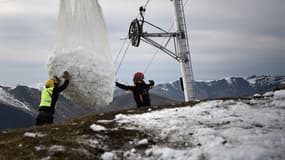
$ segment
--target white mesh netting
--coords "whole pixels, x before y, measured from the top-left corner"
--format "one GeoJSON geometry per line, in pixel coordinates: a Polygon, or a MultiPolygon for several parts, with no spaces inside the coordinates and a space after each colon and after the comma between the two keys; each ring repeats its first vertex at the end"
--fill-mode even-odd
{"type": "Polygon", "coordinates": [[[74,102],[83,106],[93,107],[107,105],[113,100],[114,78],[114,68],[104,20],[100,6],[97,0],[60,0],[60,5],[58,21],[58,27],[56,39],[55,48],[48,59],[47,66],[48,73],[50,77],[57,76],[61,76],[64,71],[68,71],[72,78],[68,87],[63,93],[65,97],[66,97],[74,102]]]}

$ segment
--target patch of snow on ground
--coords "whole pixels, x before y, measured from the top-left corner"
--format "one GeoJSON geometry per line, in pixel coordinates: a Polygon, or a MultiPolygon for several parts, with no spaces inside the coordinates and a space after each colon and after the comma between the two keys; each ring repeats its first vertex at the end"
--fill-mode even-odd
{"type": "Polygon", "coordinates": [[[274,92],[272,91],[271,91],[264,93],[263,96],[268,97],[270,97],[274,95],[274,92]]]}
{"type": "Polygon", "coordinates": [[[117,157],[116,156],[114,153],[110,152],[106,152],[101,156],[102,160],[113,160],[117,157]]]}
{"type": "Polygon", "coordinates": [[[103,131],[108,130],[106,128],[100,125],[94,124],[93,123],[90,127],[90,129],[91,129],[96,132],[101,131],[103,131]]]}
{"type": "Polygon", "coordinates": [[[50,160],[52,158],[49,156],[47,157],[45,157],[40,160],[50,160]]]}
{"type": "Polygon", "coordinates": [[[24,135],[24,137],[37,138],[45,137],[46,135],[47,134],[37,133],[29,132],[25,132],[24,135]]]}
{"type": "Polygon", "coordinates": [[[98,120],[97,123],[101,123],[106,124],[113,122],[113,120],[98,120]]]}
{"type": "MultiPolygon", "coordinates": [[[[285,90],[282,90],[274,92],[274,96],[273,97],[274,101],[271,102],[271,105],[280,107],[281,108],[285,108],[285,90]]],[[[285,122],[284,114],[283,117],[283,118],[285,122]]]]}
{"type": "Polygon", "coordinates": [[[99,146],[99,142],[95,139],[91,139],[87,140],[88,147],[89,146],[95,148],[98,146],[99,146]]]}
{"type": "Polygon", "coordinates": [[[137,145],[140,145],[138,146],[143,145],[149,144],[148,143],[148,139],[143,139],[139,141],[138,140],[137,145]]]}
{"type": "MultiPolygon", "coordinates": [[[[285,110],[281,108],[285,101],[278,101],[273,98],[269,98],[264,100],[238,101],[230,100],[224,101],[220,100],[204,102],[191,107],[177,108],[151,112],[139,115],[130,115],[118,114],[115,119],[121,126],[129,129],[131,128],[143,131],[151,136],[167,143],[167,146],[154,146],[146,152],[150,159],[158,159],[162,160],[177,159],[209,159],[213,160],[230,159],[245,159],[249,160],[270,159],[285,159],[285,110]]],[[[276,95],[283,95],[283,92],[276,92],[276,95]]]]}
{"type": "Polygon", "coordinates": [[[129,150],[124,152],[123,154],[123,158],[121,159],[128,160],[143,160],[140,154],[135,152],[137,151],[135,149],[131,149],[129,150]]]}
{"type": "Polygon", "coordinates": [[[36,146],[34,147],[36,151],[39,151],[46,150],[46,146],[42,145],[38,145],[40,146],[36,146]]]}
{"type": "Polygon", "coordinates": [[[193,153],[186,150],[179,150],[165,147],[161,147],[155,146],[152,148],[147,150],[145,154],[150,157],[153,157],[149,159],[151,159],[156,160],[154,159],[167,160],[185,160],[189,158],[190,157],[194,158],[194,159],[198,159],[196,156],[194,157],[193,153]]]}
{"type": "Polygon", "coordinates": [[[101,145],[97,139],[91,139],[83,135],[84,136],[78,137],[77,141],[80,145],[81,144],[94,148],[97,148],[101,146],[101,145]]]}
{"type": "Polygon", "coordinates": [[[279,91],[275,91],[274,94],[274,98],[279,99],[285,99],[285,90],[281,90],[279,91]]]}
{"type": "Polygon", "coordinates": [[[50,154],[54,154],[58,152],[64,152],[65,151],[65,147],[60,145],[54,145],[50,147],[48,151],[50,154]]]}

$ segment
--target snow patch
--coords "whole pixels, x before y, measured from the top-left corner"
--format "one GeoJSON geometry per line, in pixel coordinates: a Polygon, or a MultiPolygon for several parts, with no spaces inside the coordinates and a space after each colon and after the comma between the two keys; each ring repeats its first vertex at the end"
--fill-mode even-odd
{"type": "Polygon", "coordinates": [[[64,152],[65,151],[65,147],[60,145],[54,145],[50,147],[48,151],[50,154],[54,154],[60,152],[64,152]]]}
{"type": "Polygon", "coordinates": [[[274,96],[274,92],[272,91],[271,91],[264,93],[263,96],[266,97],[270,97],[274,96]]]}
{"type": "Polygon", "coordinates": [[[47,134],[37,133],[29,132],[25,132],[24,135],[24,137],[35,138],[39,138],[47,136],[45,135],[47,134]]]}
{"type": "MultiPolygon", "coordinates": [[[[168,160],[171,159],[187,159],[191,160],[202,159],[211,159],[215,160],[226,159],[248,159],[250,160],[280,158],[285,156],[284,147],[285,149],[285,112],[282,108],[284,105],[284,100],[273,100],[277,97],[273,98],[235,101],[231,100],[221,101],[223,100],[211,101],[200,103],[192,107],[186,107],[160,110],[137,115],[130,115],[120,114],[116,115],[115,119],[120,126],[127,129],[136,129],[155,137],[168,145],[166,146],[155,146],[145,151],[145,155],[152,159],[168,160]],[[273,103],[277,101],[281,103],[273,103]]],[[[276,95],[282,95],[283,98],[283,92],[277,92],[276,95]]]]}
{"type": "Polygon", "coordinates": [[[98,147],[100,148],[101,146],[98,140],[96,139],[90,139],[85,135],[82,136],[77,138],[77,142],[80,144],[81,144],[94,148],[98,148],[98,147]]]}
{"type": "Polygon", "coordinates": [[[102,154],[101,158],[103,159],[101,160],[113,160],[117,158],[115,154],[111,152],[104,152],[106,153],[102,154]]]}
{"type": "Polygon", "coordinates": [[[154,147],[145,151],[145,154],[151,157],[153,158],[151,159],[168,160],[184,160],[188,159],[190,160],[190,156],[192,160],[197,159],[198,159],[197,157],[193,157],[193,155],[192,153],[185,150],[178,150],[170,148],[154,146],[154,147]]]}
{"type": "Polygon", "coordinates": [[[148,139],[143,139],[137,142],[138,147],[139,146],[143,145],[147,145],[148,143],[148,139]]]}
{"type": "Polygon", "coordinates": [[[100,125],[94,124],[93,123],[90,127],[90,129],[91,129],[96,132],[108,130],[106,128],[100,125]]]}
{"type": "Polygon", "coordinates": [[[279,91],[275,91],[274,94],[274,98],[279,99],[284,99],[285,97],[285,90],[281,90],[279,91]]]}
{"type": "Polygon", "coordinates": [[[36,151],[40,151],[48,149],[47,148],[47,147],[43,145],[38,145],[40,146],[36,146],[34,147],[36,151]]]}
{"type": "Polygon", "coordinates": [[[166,86],[165,88],[163,87],[160,89],[166,92],[168,91],[168,88],[166,86]]]}
{"type": "Polygon", "coordinates": [[[114,121],[112,120],[98,120],[97,123],[101,123],[105,124],[112,123],[114,121]]]}
{"type": "Polygon", "coordinates": [[[52,158],[49,156],[47,157],[45,157],[40,160],[50,160],[52,158]]]}
{"type": "Polygon", "coordinates": [[[232,77],[229,77],[225,78],[225,79],[230,86],[233,82],[231,78],[232,77]]]}
{"type": "Polygon", "coordinates": [[[255,78],[251,78],[246,80],[248,81],[250,85],[255,85],[256,84],[256,80],[258,79],[255,78]]]}
{"type": "Polygon", "coordinates": [[[132,150],[125,151],[123,154],[123,159],[126,160],[142,160],[142,158],[140,154],[135,152],[137,151],[134,149],[130,149],[132,150]]]}
{"type": "Polygon", "coordinates": [[[95,139],[91,139],[87,140],[88,147],[89,146],[93,148],[95,148],[99,146],[99,142],[95,139]]]}

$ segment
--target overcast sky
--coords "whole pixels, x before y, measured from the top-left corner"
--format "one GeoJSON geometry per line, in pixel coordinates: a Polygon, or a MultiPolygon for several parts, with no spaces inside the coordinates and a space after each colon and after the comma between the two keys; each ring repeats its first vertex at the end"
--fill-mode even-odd
{"type": "MultiPolygon", "coordinates": [[[[284,19],[285,13],[285,0],[184,0],[188,2],[185,8],[186,19],[188,27],[192,62],[195,80],[211,80],[234,76],[241,76],[246,77],[255,74],[285,75],[285,23],[284,19]]],[[[0,0],[0,85],[15,85],[19,84],[32,85],[43,82],[47,79],[46,62],[50,51],[54,45],[59,4],[59,0],[0,0]]],[[[111,49],[113,54],[114,58],[119,51],[123,41],[119,39],[126,37],[130,22],[137,16],[139,7],[145,4],[146,0],[100,0],[107,26],[111,49]]],[[[139,71],[144,71],[151,58],[156,51],[153,47],[142,43],[142,45],[138,48],[131,47],[117,75],[117,79],[121,81],[130,82],[134,72],[139,71]]],[[[180,68],[178,63],[166,54],[159,52],[153,62],[146,74],[146,79],[153,79],[158,82],[164,82],[173,81],[179,78],[180,74],[180,68]]],[[[173,10],[171,0],[150,0],[145,17],[150,22],[167,30],[173,24],[173,10]]],[[[158,39],[159,42],[164,39],[158,39]]]]}

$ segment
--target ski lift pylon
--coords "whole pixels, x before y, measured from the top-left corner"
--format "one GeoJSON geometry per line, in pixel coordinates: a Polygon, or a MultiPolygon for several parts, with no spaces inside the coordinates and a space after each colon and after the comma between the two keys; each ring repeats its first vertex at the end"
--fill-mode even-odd
{"type": "Polygon", "coordinates": [[[188,101],[194,99],[194,94],[193,83],[194,81],[191,61],[189,45],[187,32],[187,28],[185,19],[184,10],[183,0],[170,0],[173,2],[176,28],[176,32],[171,33],[164,30],[144,20],[145,7],[140,7],[139,12],[140,10],[140,17],[132,21],[129,28],[129,32],[128,36],[131,42],[134,47],[138,47],[140,45],[140,41],[143,41],[161,50],[175,59],[180,63],[181,72],[184,85],[184,91],[185,101],[188,101]],[[168,49],[164,46],[151,39],[151,37],[169,37],[169,39],[174,38],[174,47],[175,51],[174,52],[168,49]],[[158,29],[162,31],[162,33],[148,33],[143,31],[143,24],[147,24],[158,29]]]}

